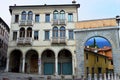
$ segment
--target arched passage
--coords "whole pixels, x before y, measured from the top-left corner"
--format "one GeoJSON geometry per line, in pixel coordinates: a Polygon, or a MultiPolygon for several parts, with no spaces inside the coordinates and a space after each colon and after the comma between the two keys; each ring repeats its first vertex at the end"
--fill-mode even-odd
{"type": "Polygon", "coordinates": [[[10,56],[9,69],[10,72],[20,72],[21,70],[21,65],[22,59],[21,61],[22,57],[22,52],[18,50],[15,50],[11,52],[10,56]]]}
{"type": "Polygon", "coordinates": [[[58,74],[61,75],[72,75],[72,55],[70,51],[68,50],[64,49],[60,51],[58,55],[58,74]]]}
{"type": "Polygon", "coordinates": [[[55,55],[53,51],[51,50],[45,50],[42,54],[41,58],[42,70],[42,74],[47,75],[53,75],[55,72],[55,55]]]}
{"type": "Polygon", "coordinates": [[[26,60],[25,65],[25,72],[28,73],[38,73],[38,53],[34,50],[29,50],[26,55],[25,58],[26,59],[25,62],[26,60]]]}
{"type": "Polygon", "coordinates": [[[114,69],[113,68],[113,63],[112,52],[112,48],[110,43],[106,38],[99,36],[94,36],[90,38],[86,41],[86,42],[84,46],[85,46],[84,51],[84,60],[85,64],[84,65],[85,73],[86,75],[91,74],[93,74],[93,77],[95,73],[100,74],[109,73],[113,73],[114,69]]]}

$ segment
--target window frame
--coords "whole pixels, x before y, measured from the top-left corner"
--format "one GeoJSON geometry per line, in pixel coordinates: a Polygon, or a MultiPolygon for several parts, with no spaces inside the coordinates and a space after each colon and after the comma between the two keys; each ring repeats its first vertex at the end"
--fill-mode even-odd
{"type": "Polygon", "coordinates": [[[50,13],[46,13],[45,16],[45,21],[46,23],[50,23],[50,13]],[[49,15],[49,16],[48,17],[48,15],[49,15]]]}
{"type": "Polygon", "coordinates": [[[15,41],[17,40],[17,34],[18,34],[17,31],[13,31],[13,36],[12,40],[15,41]],[[14,34],[15,32],[16,34],[16,35],[14,34]]]}
{"type": "Polygon", "coordinates": [[[50,30],[44,30],[44,36],[45,34],[44,39],[45,40],[50,40],[50,30]],[[47,32],[47,36],[46,34],[47,32]]]}
{"type": "Polygon", "coordinates": [[[34,32],[34,40],[39,40],[39,32],[40,31],[36,30],[34,32]],[[37,32],[37,36],[36,37],[35,32],[37,32]]]}
{"type": "Polygon", "coordinates": [[[73,22],[73,13],[68,13],[68,22],[73,22]]]}
{"type": "Polygon", "coordinates": [[[19,15],[17,14],[15,14],[14,22],[17,23],[19,22],[19,15]]]}
{"type": "Polygon", "coordinates": [[[39,14],[35,14],[35,22],[38,23],[40,22],[40,15],[39,14]]]}

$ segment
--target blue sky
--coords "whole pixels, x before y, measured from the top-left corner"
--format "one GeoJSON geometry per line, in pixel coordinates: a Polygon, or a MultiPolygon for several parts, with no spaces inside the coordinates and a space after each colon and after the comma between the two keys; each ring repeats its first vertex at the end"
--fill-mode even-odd
{"type": "Polygon", "coordinates": [[[93,37],[89,39],[88,39],[85,44],[85,46],[89,46],[94,44],[94,38],[96,40],[96,44],[97,44],[99,48],[104,48],[102,47],[107,46],[111,47],[111,46],[110,42],[106,39],[101,37],[93,37]]]}
{"type": "MultiPolygon", "coordinates": [[[[120,0],[76,0],[78,4],[79,3],[80,4],[79,13],[79,21],[86,20],[96,19],[109,18],[113,18],[117,15],[120,15],[120,0]]],[[[16,4],[17,5],[31,5],[29,4],[36,5],[51,4],[69,4],[73,1],[71,0],[2,0],[0,3],[0,16],[10,27],[11,16],[9,12],[9,6],[12,5],[16,4]]]]}

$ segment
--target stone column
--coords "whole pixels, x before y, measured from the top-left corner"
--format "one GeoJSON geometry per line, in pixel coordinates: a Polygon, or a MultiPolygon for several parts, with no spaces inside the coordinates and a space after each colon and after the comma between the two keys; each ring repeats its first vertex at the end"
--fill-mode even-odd
{"type": "Polygon", "coordinates": [[[58,59],[56,55],[55,60],[55,75],[58,75],[58,59]]]}
{"type": "Polygon", "coordinates": [[[8,72],[9,70],[9,57],[7,57],[6,69],[5,71],[8,72]]]}
{"type": "Polygon", "coordinates": [[[41,57],[39,57],[38,62],[38,74],[42,75],[41,74],[41,57]]]}
{"type": "Polygon", "coordinates": [[[22,71],[24,74],[25,68],[25,57],[23,57],[22,66],[22,71]]]}
{"type": "Polygon", "coordinates": [[[75,66],[74,68],[75,64],[75,60],[73,55],[72,60],[72,67],[73,75],[75,75],[75,66]]]}

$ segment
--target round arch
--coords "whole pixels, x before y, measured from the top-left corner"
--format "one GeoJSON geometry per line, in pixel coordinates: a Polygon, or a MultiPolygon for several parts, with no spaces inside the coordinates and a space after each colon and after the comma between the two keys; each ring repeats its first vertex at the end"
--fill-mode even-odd
{"type": "Polygon", "coordinates": [[[30,51],[29,49],[26,53],[25,58],[25,72],[28,73],[38,73],[38,61],[39,55],[37,51],[32,49],[30,51]]]}
{"type": "Polygon", "coordinates": [[[14,50],[10,53],[9,57],[10,61],[9,62],[9,71],[12,72],[21,72],[21,68],[22,64],[21,65],[22,59],[22,55],[23,55],[21,51],[19,50],[14,50]]]}
{"type": "Polygon", "coordinates": [[[52,50],[48,49],[47,49],[43,51],[41,57],[41,62],[42,74],[47,75],[53,75],[55,72],[55,54],[52,50]]]}
{"type": "Polygon", "coordinates": [[[58,56],[58,74],[61,75],[61,74],[66,75],[72,75],[72,66],[73,68],[72,63],[72,54],[69,50],[65,49],[63,49],[59,51],[58,56]]]}

